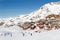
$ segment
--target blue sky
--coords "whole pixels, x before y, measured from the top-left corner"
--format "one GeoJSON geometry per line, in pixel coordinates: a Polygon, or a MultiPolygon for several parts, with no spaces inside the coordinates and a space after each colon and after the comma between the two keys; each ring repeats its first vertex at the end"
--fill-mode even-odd
{"type": "Polygon", "coordinates": [[[23,14],[27,14],[34,11],[38,9],[43,5],[50,2],[56,2],[60,0],[0,0],[0,17],[12,17],[17,16],[23,14]]]}

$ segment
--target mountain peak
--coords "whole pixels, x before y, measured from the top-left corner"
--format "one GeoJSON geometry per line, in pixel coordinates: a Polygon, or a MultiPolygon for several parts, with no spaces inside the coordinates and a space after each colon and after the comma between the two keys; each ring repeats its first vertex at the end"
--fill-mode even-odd
{"type": "MultiPolygon", "coordinates": [[[[58,15],[60,17],[59,15],[60,15],[60,2],[51,2],[51,3],[46,4],[39,8],[41,8],[35,11],[30,13],[30,14],[27,14],[27,15],[22,15],[14,18],[11,17],[11,18],[2,18],[2,19],[0,19],[0,26],[5,26],[5,27],[8,26],[9,27],[9,26],[13,26],[16,25],[16,26],[19,26],[23,28],[26,28],[26,29],[29,28],[28,26],[35,25],[35,23],[37,23],[39,20],[42,20],[42,21],[46,19],[46,16],[50,17],[52,13],[53,14],[53,16],[57,16],[58,15]],[[42,19],[44,19],[42,20],[42,19]],[[54,14],[55,14],[55,15],[54,14]],[[49,16],[48,15],[49,15],[49,16]],[[31,24],[32,23],[32,24],[31,24]],[[26,26],[26,27],[25,26],[26,26]]],[[[34,27],[35,27],[35,26],[34,27]]]]}

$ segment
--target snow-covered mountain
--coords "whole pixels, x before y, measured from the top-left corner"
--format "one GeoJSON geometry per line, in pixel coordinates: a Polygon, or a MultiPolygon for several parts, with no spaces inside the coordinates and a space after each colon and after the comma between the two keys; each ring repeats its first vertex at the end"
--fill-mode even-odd
{"type": "Polygon", "coordinates": [[[25,22],[29,22],[33,21],[31,22],[36,22],[40,20],[41,19],[47,19],[45,18],[47,15],[54,14],[60,14],[60,2],[53,2],[55,3],[52,2],[50,3],[43,5],[45,6],[39,7],[41,8],[35,11],[30,13],[31,14],[22,15],[18,16],[13,18],[14,17],[6,18],[0,18],[0,25],[3,26],[14,26],[20,24],[18,25],[25,23],[25,22]]]}
{"type": "Polygon", "coordinates": [[[23,22],[26,21],[32,21],[29,19],[33,19],[33,21],[37,21],[44,18],[46,16],[50,14],[59,14],[60,12],[60,4],[59,3],[55,3],[54,1],[54,3],[52,2],[50,3],[43,5],[45,6],[39,7],[41,8],[35,11],[30,13],[31,14],[21,15],[19,16],[14,18],[10,17],[12,18],[4,18],[0,19],[1,20],[5,21],[9,20],[7,21],[11,20],[15,21],[15,19],[18,23],[18,20],[23,22]]]}
{"type": "MultiPolygon", "coordinates": [[[[52,37],[51,38],[48,37],[48,35],[50,35],[49,33],[50,33],[50,32],[47,32],[47,33],[39,33],[41,30],[44,30],[45,29],[45,27],[44,27],[44,29],[41,29],[39,30],[39,27],[38,26],[40,26],[41,24],[40,24],[37,26],[38,23],[41,23],[40,20],[43,19],[42,21],[45,20],[47,16],[52,14],[52,15],[55,16],[57,15],[58,17],[60,17],[60,2],[52,2],[44,5],[37,10],[33,12],[30,13],[31,14],[21,15],[16,17],[10,17],[10,18],[0,18],[0,40],[40,40],[41,39],[41,40],[45,40],[45,38],[46,38],[46,40],[48,40],[48,38],[50,39],[52,38],[52,40],[56,40],[56,39],[54,39],[55,38],[55,35],[53,33],[55,33],[52,28],[52,30],[50,29],[50,27],[49,27],[49,30],[53,31],[51,32],[53,34],[53,36],[51,35],[52,37]],[[27,30],[23,30],[22,28],[27,29],[27,30]],[[37,30],[40,31],[37,33],[37,30]],[[55,15],[53,15],[54,13],[55,15]],[[30,39],[30,37],[32,38],[30,39]],[[34,37],[35,39],[33,39],[34,37]],[[22,35],[21,35],[22,32],[22,35]],[[26,33],[26,36],[25,33],[26,33]],[[45,37],[48,37],[48,38],[45,37]],[[17,36],[15,37],[15,36],[17,36]],[[7,38],[7,37],[9,37],[7,38]],[[37,26],[37,27],[36,26],[37,26]],[[36,28],[35,27],[36,27],[36,28]],[[29,28],[29,29],[28,29],[29,28]],[[35,28],[35,29],[34,28],[35,28]],[[32,29],[32,30],[31,30],[32,29]],[[34,30],[33,29],[34,29],[34,30]],[[29,35],[28,35],[29,34],[29,35]],[[45,34],[46,34],[46,35],[45,34]],[[47,35],[48,34],[48,35],[47,35]],[[18,35],[18,36],[17,35],[18,35]],[[23,36],[22,36],[23,35],[23,36]],[[24,36],[25,35],[25,36],[24,36]],[[39,36],[38,36],[39,35],[39,36]],[[45,35],[45,36],[44,35],[45,35]],[[5,36],[5,37],[4,37],[5,36]],[[24,37],[23,37],[24,36],[24,37]],[[32,36],[32,37],[31,36],[32,36]],[[42,36],[42,37],[41,37],[42,36]],[[12,37],[12,38],[11,38],[12,37]],[[21,37],[22,37],[22,38],[21,37]]],[[[56,32],[56,38],[60,39],[57,37],[58,36],[56,32]]],[[[43,28],[42,26],[43,26],[43,25],[42,25],[40,28],[43,28]]],[[[60,26],[55,28],[60,28],[60,26]]],[[[45,26],[45,23],[44,26],[45,26]]],[[[46,28],[46,29],[48,29],[46,28]]],[[[56,17],[55,17],[56,18],[56,17]]],[[[60,20],[60,19],[59,19],[60,20]]],[[[46,30],[47,31],[47,30],[46,30]]]]}

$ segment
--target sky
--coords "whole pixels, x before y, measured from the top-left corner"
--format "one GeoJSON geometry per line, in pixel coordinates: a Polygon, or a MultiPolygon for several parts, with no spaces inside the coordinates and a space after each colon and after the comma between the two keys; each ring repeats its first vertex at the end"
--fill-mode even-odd
{"type": "Polygon", "coordinates": [[[0,0],[0,17],[14,17],[20,15],[28,14],[34,11],[39,9],[42,5],[47,4],[45,3],[56,2],[60,0],[0,0]]]}

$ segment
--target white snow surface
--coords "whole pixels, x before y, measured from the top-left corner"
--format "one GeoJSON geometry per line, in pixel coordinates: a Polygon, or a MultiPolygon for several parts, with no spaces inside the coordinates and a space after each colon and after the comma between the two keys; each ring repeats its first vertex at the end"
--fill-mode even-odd
{"type": "Polygon", "coordinates": [[[0,28],[0,40],[60,40],[60,29],[56,30],[46,31],[38,32],[34,32],[34,30],[24,30],[18,26],[17,27],[18,23],[23,24],[25,22],[29,22],[34,21],[35,22],[41,19],[45,19],[46,16],[52,14],[60,14],[60,2],[52,2],[50,3],[43,5],[45,6],[40,7],[40,9],[33,12],[29,14],[23,15],[21,15],[17,17],[11,18],[13,17],[7,18],[0,18],[0,23],[3,22],[4,24],[5,25],[1,25],[0,28]],[[13,25],[15,26],[10,26],[13,25]],[[9,27],[8,28],[8,26],[9,26],[9,27]]]}
{"type": "Polygon", "coordinates": [[[1,28],[0,31],[0,40],[60,40],[60,29],[56,30],[46,31],[40,32],[42,33],[37,32],[33,32],[33,30],[29,31],[27,30],[23,30],[19,28],[16,26],[9,28],[1,28]],[[15,29],[15,27],[16,27],[16,28],[15,29]]]}

